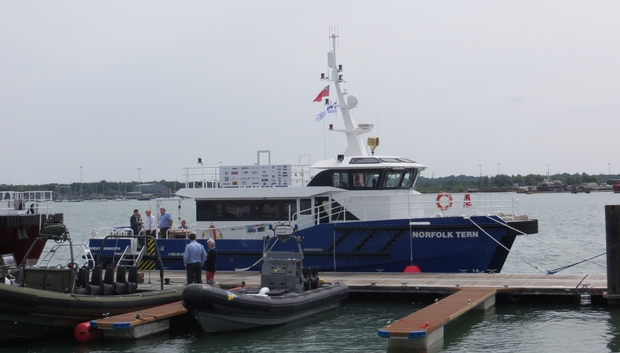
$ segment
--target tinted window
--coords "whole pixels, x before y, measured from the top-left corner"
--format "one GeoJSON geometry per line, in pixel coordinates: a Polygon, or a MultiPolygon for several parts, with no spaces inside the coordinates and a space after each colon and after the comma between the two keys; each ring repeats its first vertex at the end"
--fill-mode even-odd
{"type": "Polygon", "coordinates": [[[402,161],[396,158],[381,158],[381,162],[382,161],[386,163],[401,163],[402,161]]]}
{"type": "Polygon", "coordinates": [[[385,175],[385,177],[383,185],[385,188],[398,188],[400,184],[401,176],[402,178],[403,171],[387,171],[385,175]]]}
{"type": "Polygon", "coordinates": [[[375,164],[380,163],[380,160],[377,158],[369,157],[365,157],[363,158],[352,158],[350,162],[350,164],[375,164]]]}
{"type": "Polygon", "coordinates": [[[349,188],[348,172],[334,172],[332,179],[332,185],[333,187],[344,188],[349,188]]]}
{"type": "Polygon", "coordinates": [[[300,213],[304,215],[310,215],[312,211],[311,200],[312,199],[300,199],[300,213]]]}
{"type": "Polygon", "coordinates": [[[415,180],[415,171],[413,170],[407,170],[404,175],[402,183],[402,187],[407,188],[411,188],[415,180]]]}

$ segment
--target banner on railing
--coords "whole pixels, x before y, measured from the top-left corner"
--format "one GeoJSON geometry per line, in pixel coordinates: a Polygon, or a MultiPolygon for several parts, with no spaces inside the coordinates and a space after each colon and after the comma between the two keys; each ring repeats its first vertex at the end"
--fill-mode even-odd
{"type": "Polygon", "coordinates": [[[291,165],[252,165],[248,166],[222,166],[220,169],[220,184],[224,187],[287,187],[291,185],[291,165]]]}

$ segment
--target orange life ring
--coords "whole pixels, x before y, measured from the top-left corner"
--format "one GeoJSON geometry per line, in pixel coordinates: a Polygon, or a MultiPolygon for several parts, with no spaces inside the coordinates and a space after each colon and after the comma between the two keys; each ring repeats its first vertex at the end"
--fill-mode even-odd
{"type": "Polygon", "coordinates": [[[453,199],[451,195],[451,194],[443,192],[444,193],[439,193],[436,198],[436,205],[439,209],[443,211],[448,209],[452,207],[453,203],[453,199]],[[444,205],[441,200],[445,197],[449,198],[448,199],[448,204],[444,205]]]}
{"type": "Polygon", "coordinates": [[[212,239],[222,239],[223,237],[222,232],[218,229],[212,224],[211,223],[210,227],[212,234],[212,239]]]}

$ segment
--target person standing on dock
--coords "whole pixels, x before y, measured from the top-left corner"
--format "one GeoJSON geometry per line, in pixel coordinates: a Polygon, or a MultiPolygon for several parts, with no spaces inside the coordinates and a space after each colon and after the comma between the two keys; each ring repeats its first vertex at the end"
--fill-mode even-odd
{"type": "Polygon", "coordinates": [[[206,283],[210,285],[214,285],[214,277],[216,270],[216,264],[217,252],[215,248],[215,240],[211,238],[207,240],[208,249],[205,269],[206,271],[206,283]]]}
{"type": "Polygon", "coordinates": [[[207,254],[203,245],[196,242],[196,234],[194,233],[189,234],[190,243],[186,245],[184,256],[184,262],[186,270],[187,280],[187,284],[197,283],[201,283],[201,269],[207,258],[207,254]]]}
{"type": "Polygon", "coordinates": [[[159,225],[161,238],[167,238],[168,234],[168,230],[172,227],[173,221],[173,220],[170,214],[166,212],[166,209],[162,207],[161,209],[160,207],[160,214],[159,225]]]}

